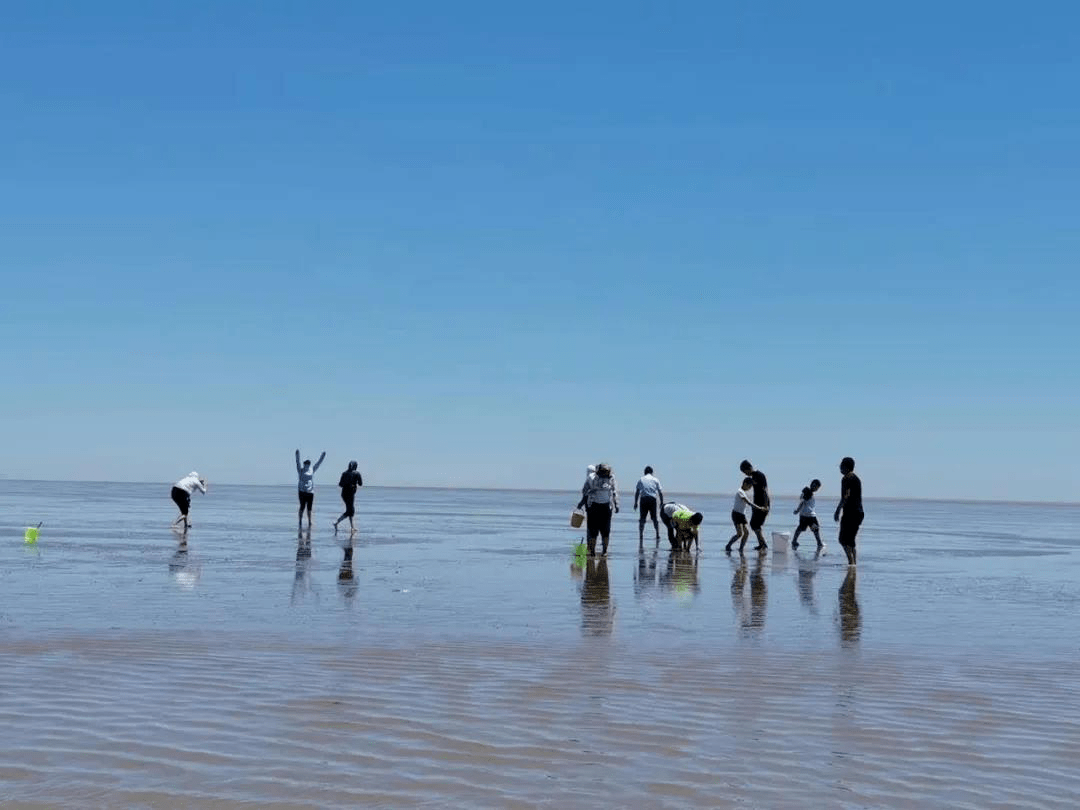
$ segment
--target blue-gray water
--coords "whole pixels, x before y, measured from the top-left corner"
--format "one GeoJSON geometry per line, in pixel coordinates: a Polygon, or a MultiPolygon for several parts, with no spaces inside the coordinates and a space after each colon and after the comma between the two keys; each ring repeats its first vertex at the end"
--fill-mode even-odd
{"type": "MultiPolygon", "coordinates": [[[[1080,506],[868,501],[857,578],[851,576],[826,518],[827,553],[817,558],[809,535],[797,553],[726,557],[730,496],[683,498],[706,514],[701,555],[672,555],[649,538],[641,555],[630,510],[618,516],[609,560],[581,569],[573,564],[572,494],[364,488],[359,496],[353,579],[340,580],[345,533],[335,538],[329,524],[341,509],[333,487],[319,489],[309,555],[297,544],[295,492],[290,488],[215,486],[194,498],[186,551],[168,527],[175,516],[168,485],[0,482],[0,755],[0,801],[12,807],[1075,807],[1080,799],[1080,696],[1074,673],[1080,660],[1080,506]],[[45,521],[36,547],[23,544],[24,527],[45,521]]],[[[766,529],[791,531],[796,521],[779,497],[766,529]]]]}

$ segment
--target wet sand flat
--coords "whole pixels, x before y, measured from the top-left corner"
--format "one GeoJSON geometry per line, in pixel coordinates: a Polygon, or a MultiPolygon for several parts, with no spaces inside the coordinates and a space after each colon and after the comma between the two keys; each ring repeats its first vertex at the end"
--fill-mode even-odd
{"type": "MultiPolygon", "coordinates": [[[[217,486],[195,499],[187,548],[178,547],[167,486],[0,482],[0,805],[16,807],[868,807],[1073,808],[1080,797],[1080,696],[1076,676],[1080,623],[1080,507],[868,501],[857,576],[850,573],[826,520],[827,553],[817,556],[810,536],[797,552],[725,556],[729,497],[685,497],[706,515],[701,555],[672,554],[649,539],[639,554],[634,517],[618,515],[610,559],[577,567],[570,550],[578,535],[566,526],[573,494],[365,489],[357,500],[360,523],[350,578],[342,578],[344,537],[328,527],[341,508],[333,488],[320,488],[311,542],[295,533],[295,492],[287,488],[217,486]],[[22,527],[45,520],[37,547],[22,544],[22,527]]],[[[780,507],[766,528],[791,531],[780,507]]]]}

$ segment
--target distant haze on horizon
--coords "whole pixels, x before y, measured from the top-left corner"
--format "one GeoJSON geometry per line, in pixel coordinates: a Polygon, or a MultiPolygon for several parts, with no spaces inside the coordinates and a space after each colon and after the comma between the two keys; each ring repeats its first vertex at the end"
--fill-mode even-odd
{"type": "Polygon", "coordinates": [[[1079,368],[1080,120],[1080,5],[1060,3],[1041,14],[983,4],[759,4],[491,3],[340,4],[136,4],[106,1],[89,5],[17,4],[4,13],[5,127],[0,128],[0,231],[3,465],[11,478],[174,481],[193,469],[220,483],[292,483],[294,451],[330,454],[317,480],[325,489],[354,457],[370,484],[576,489],[588,463],[611,462],[625,491],[650,463],[670,492],[733,492],[743,457],[765,470],[776,497],[793,496],[814,476],[835,499],[840,457],[854,456],[868,496],[1061,501],[1080,500],[1079,368]]]}

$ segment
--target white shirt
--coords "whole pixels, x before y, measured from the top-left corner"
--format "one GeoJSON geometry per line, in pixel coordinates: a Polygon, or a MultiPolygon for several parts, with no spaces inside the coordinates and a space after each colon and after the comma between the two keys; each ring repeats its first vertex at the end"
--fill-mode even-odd
{"type": "Polygon", "coordinates": [[[206,494],[206,489],[199,477],[198,473],[193,471],[188,475],[176,482],[174,486],[185,491],[190,495],[197,489],[206,494]]]}
{"type": "Polygon", "coordinates": [[[673,517],[675,513],[682,511],[689,511],[688,507],[679,503],[669,502],[663,508],[661,512],[669,518],[673,517]]]}
{"type": "Polygon", "coordinates": [[[656,499],[662,499],[662,489],[659,480],[651,474],[646,474],[637,482],[636,491],[636,497],[650,496],[656,499]]]}
{"type": "Polygon", "coordinates": [[[740,488],[736,492],[733,505],[733,512],[746,515],[745,514],[746,507],[752,505],[749,497],[746,492],[740,488]]]}
{"type": "Polygon", "coordinates": [[[816,517],[816,513],[815,509],[816,505],[816,499],[814,495],[811,495],[809,499],[800,501],[800,506],[798,513],[800,517],[816,517]]]}

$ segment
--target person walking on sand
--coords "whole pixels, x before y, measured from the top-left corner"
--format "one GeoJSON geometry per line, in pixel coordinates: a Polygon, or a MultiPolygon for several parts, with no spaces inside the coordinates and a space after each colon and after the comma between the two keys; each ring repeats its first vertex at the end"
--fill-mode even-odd
{"type": "Polygon", "coordinates": [[[764,473],[755,469],[749,460],[743,460],[739,466],[744,475],[751,478],[753,482],[753,506],[749,526],[759,540],[755,550],[764,550],[768,548],[763,531],[763,527],[771,505],[769,496],[767,479],[764,473]]]}
{"type": "Polygon", "coordinates": [[[856,462],[850,457],[844,457],[839,466],[842,475],[841,488],[841,499],[834,513],[834,521],[839,522],[838,542],[844,550],[850,565],[856,565],[856,537],[864,517],[861,480],[854,472],[856,462]]]}
{"type": "Polygon", "coordinates": [[[207,493],[206,480],[199,477],[198,473],[193,471],[173,485],[171,492],[171,498],[179,509],[181,514],[173,523],[174,527],[182,521],[185,533],[190,526],[188,517],[192,495],[196,489],[205,494],[207,493]]]}
{"type": "Polygon", "coordinates": [[[644,475],[637,483],[635,492],[634,509],[638,510],[640,502],[639,525],[639,546],[643,545],[643,534],[646,521],[650,517],[654,527],[657,544],[660,538],[657,507],[664,508],[664,497],[660,482],[653,474],[652,466],[645,466],[644,475]]]}
{"type": "Polygon", "coordinates": [[[730,553],[735,542],[740,541],[739,552],[743,551],[749,535],[745,513],[747,507],[755,508],[750,492],[754,484],[753,479],[749,477],[744,477],[741,488],[736,491],[731,515],[735,533],[725,547],[725,552],[730,553]]]}
{"type": "Polygon", "coordinates": [[[350,523],[350,535],[355,534],[354,513],[354,500],[357,489],[363,486],[362,476],[357,470],[358,464],[355,460],[350,462],[347,470],[342,473],[339,479],[339,486],[341,490],[341,495],[345,508],[344,512],[334,523],[335,534],[340,522],[347,517],[350,523]]]}
{"type": "Polygon", "coordinates": [[[314,496],[314,473],[318,470],[326,455],[324,450],[313,466],[311,460],[305,460],[302,465],[298,448],[295,452],[295,459],[298,481],[299,508],[298,513],[298,530],[302,530],[303,515],[306,508],[308,519],[308,531],[312,529],[312,511],[314,496]]]}
{"type": "Polygon", "coordinates": [[[791,546],[794,550],[798,548],[798,536],[807,529],[811,530],[817,541],[817,547],[820,551],[825,545],[821,539],[819,523],[816,513],[816,500],[815,495],[822,485],[819,479],[813,479],[808,486],[802,490],[800,502],[792,513],[799,515],[799,523],[793,535],[791,546]]]}
{"type": "Polygon", "coordinates": [[[595,556],[596,541],[599,535],[602,540],[602,554],[606,556],[609,543],[612,515],[619,512],[617,484],[610,466],[606,464],[598,464],[595,476],[586,480],[577,509],[585,507],[587,515],[587,543],[589,556],[595,556]]]}

